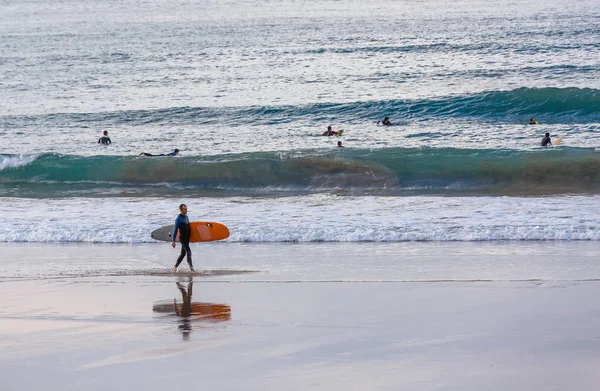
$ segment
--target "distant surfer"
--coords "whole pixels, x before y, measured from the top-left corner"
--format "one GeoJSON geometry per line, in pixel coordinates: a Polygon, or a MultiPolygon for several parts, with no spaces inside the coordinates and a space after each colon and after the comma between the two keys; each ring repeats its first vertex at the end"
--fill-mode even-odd
{"type": "Polygon", "coordinates": [[[530,118],[529,123],[531,125],[536,125],[539,123],[533,118],[534,117],[530,118]]]}
{"type": "Polygon", "coordinates": [[[174,149],[174,151],[168,154],[158,154],[156,155],[148,153],[142,152],[138,155],[143,156],[148,156],[152,157],[163,156],[178,156],[179,152],[179,150],[178,149],[174,149]]]}
{"type": "Polygon", "coordinates": [[[377,124],[379,124],[381,123],[382,125],[389,126],[391,125],[390,118],[388,117],[386,117],[382,120],[377,121],[377,124]]]}
{"type": "Polygon", "coordinates": [[[340,134],[338,133],[340,132],[333,131],[331,126],[328,126],[327,131],[326,131],[321,135],[324,136],[332,136],[340,134]]]}
{"type": "Polygon", "coordinates": [[[187,215],[187,207],[184,203],[179,206],[180,214],[176,217],[175,226],[172,238],[173,238],[172,247],[176,249],[176,241],[178,231],[179,233],[179,238],[181,245],[181,252],[172,271],[175,272],[185,256],[187,255],[187,262],[191,271],[194,272],[192,261],[192,254],[189,245],[191,233],[189,219],[187,215]]]}
{"type": "Polygon", "coordinates": [[[544,137],[541,142],[541,146],[546,147],[553,144],[552,143],[550,136],[550,133],[546,132],[544,137]]]}
{"type": "Polygon", "coordinates": [[[343,146],[341,141],[338,141],[337,143],[337,147],[343,147],[341,148],[345,147],[343,146]]]}
{"type": "Polygon", "coordinates": [[[103,136],[98,139],[98,143],[100,144],[107,145],[111,144],[111,140],[108,135],[108,133],[109,132],[105,131],[103,132],[103,136]]]}

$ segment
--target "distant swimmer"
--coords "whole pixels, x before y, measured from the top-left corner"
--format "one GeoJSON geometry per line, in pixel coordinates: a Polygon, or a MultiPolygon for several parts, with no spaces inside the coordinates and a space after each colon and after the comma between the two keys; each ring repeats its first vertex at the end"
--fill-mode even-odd
{"type": "Polygon", "coordinates": [[[98,143],[101,144],[106,145],[111,144],[111,140],[108,135],[108,133],[109,132],[105,131],[103,132],[103,136],[99,138],[98,143]]]}
{"type": "Polygon", "coordinates": [[[545,147],[553,144],[552,143],[550,136],[550,133],[547,132],[541,142],[541,146],[545,147]]]}
{"type": "Polygon", "coordinates": [[[174,151],[168,154],[158,154],[156,155],[148,153],[142,152],[138,155],[143,156],[148,156],[152,157],[163,156],[178,156],[179,152],[179,150],[178,149],[174,149],[174,151]]]}
{"type": "Polygon", "coordinates": [[[531,125],[536,125],[539,123],[533,118],[534,117],[530,118],[529,123],[531,125]]]}
{"type": "Polygon", "coordinates": [[[327,131],[326,131],[321,135],[324,136],[332,136],[340,134],[338,133],[340,132],[333,131],[331,126],[328,126],[327,131]]]}
{"type": "Polygon", "coordinates": [[[192,261],[192,254],[189,246],[191,234],[191,231],[189,219],[187,215],[187,207],[184,203],[179,206],[180,213],[175,220],[175,226],[172,238],[172,247],[176,249],[176,241],[178,231],[179,233],[179,238],[181,245],[181,252],[172,271],[175,272],[185,256],[187,255],[187,262],[191,271],[194,272],[192,261]]]}
{"type": "Polygon", "coordinates": [[[382,121],[377,121],[377,124],[380,124],[381,122],[382,125],[389,126],[391,125],[390,119],[389,117],[385,117],[382,121]]]}
{"type": "Polygon", "coordinates": [[[341,148],[345,147],[343,146],[341,141],[338,141],[337,143],[337,147],[343,147],[341,148]]]}

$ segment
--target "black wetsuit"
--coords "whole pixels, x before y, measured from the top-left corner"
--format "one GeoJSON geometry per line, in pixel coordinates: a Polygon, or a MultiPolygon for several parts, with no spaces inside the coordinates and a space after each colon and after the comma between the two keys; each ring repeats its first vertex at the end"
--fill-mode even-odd
{"type": "Polygon", "coordinates": [[[178,267],[187,253],[187,261],[190,269],[193,269],[192,258],[192,254],[191,250],[189,246],[191,231],[189,220],[187,215],[178,215],[176,221],[173,236],[174,241],[179,230],[180,237],[179,237],[181,245],[181,252],[177,260],[175,267],[178,267]]]}
{"type": "Polygon", "coordinates": [[[111,141],[109,137],[107,136],[101,136],[103,137],[99,138],[98,143],[105,144],[111,144],[111,141]]]}
{"type": "Polygon", "coordinates": [[[139,155],[152,157],[161,156],[176,156],[175,152],[172,152],[168,154],[158,154],[156,155],[148,153],[143,152],[139,155]]]}
{"type": "Polygon", "coordinates": [[[550,137],[549,136],[545,136],[542,140],[541,142],[541,146],[546,147],[544,146],[552,145],[552,142],[550,137]]]}

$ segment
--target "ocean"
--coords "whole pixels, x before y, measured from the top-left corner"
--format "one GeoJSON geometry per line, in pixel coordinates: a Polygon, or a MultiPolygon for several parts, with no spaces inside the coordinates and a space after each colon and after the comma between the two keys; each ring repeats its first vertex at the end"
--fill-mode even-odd
{"type": "Polygon", "coordinates": [[[493,2],[479,1],[278,1],[250,0],[242,2],[200,1],[50,1],[22,2],[9,0],[0,4],[0,211],[0,242],[63,242],[150,243],[150,230],[173,222],[180,202],[188,203],[192,220],[221,221],[231,229],[230,242],[358,242],[544,240],[600,240],[600,12],[596,1],[577,1],[566,7],[562,1],[493,2]],[[564,139],[560,145],[548,148],[538,146],[545,132],[564,139]],[[167,153],[180,148],[180,157],[141,157],[139,152],[167,153]],[[345,131],[341,137],[321,137],[328,126],[345,131]],[[105,130],[113,142],[107,146],[96,143],[105,130]],[[385,115],[391,118],[392,126],[376,125],[385,115]],[[533,116],[540,124],[527,125],[533,116]]]}

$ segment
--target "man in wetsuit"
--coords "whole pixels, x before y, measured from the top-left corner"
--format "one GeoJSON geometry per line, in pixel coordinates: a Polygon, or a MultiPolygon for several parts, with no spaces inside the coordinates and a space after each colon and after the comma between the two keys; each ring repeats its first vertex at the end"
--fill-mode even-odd
{"type": "Polygon", "coordinates": [[[155,155],[148,153],[142,152],[138,155],[143,156],[147,156],[151,157],[160,156],[178,156],[179,152],[179,150],[178,149],[174,149],[174,151],[168,154],[161,154],[155,155]]]}
{"type": "Polygon", "coordinates": [[[552,140],[551,142],[550,134],[547,132],[541,142],[541,146],[545,147],[551,145],[552,145],[552,140]]]}
{"type": "Polygon", "coordinates": [[[536,125],[539,123],[533,118],[534,117],[530,118],[529,124],[532,125],[536,125]]]}
{"type": "Polygon", "coordinates": [[[192,254],[189,245],[191,233],[189,219],[187,215],[187,207],[184,203],[179,206],[180,214],[176,217],[175,226],[172,238],[172,247],[175,248],[176,244],[177,233],[179,232],[179,238],[181,245],[181,252],[172,271],[175,272],[185,256],[187,255],[187,261],[191,272],[195,272],[192,262],[192,254]]]}
{"type": "Polygon", "coordinates": [[[108,138],[108,133],[109,132],[105,131],[103,132],[103,136],[99,138],[98,143],[101,144],[106,145],[111,144],[111,141],[109,137],[108,138]]]}
{"type": "Polygon", "coordinates": [[[327,131],[322,134],[322,136],[331,136],[336,135],[339,133],[335,131],[333,131],[331,126],[328,126],[327,131]]]}
{"type": "Polygon", "coordinates": [[[382,125],[389,126],[391,125],[390,119],[389,117],[385,117],[382,121],[377,121],[377,124],[380,124],[381,122],[382,125]]]}

